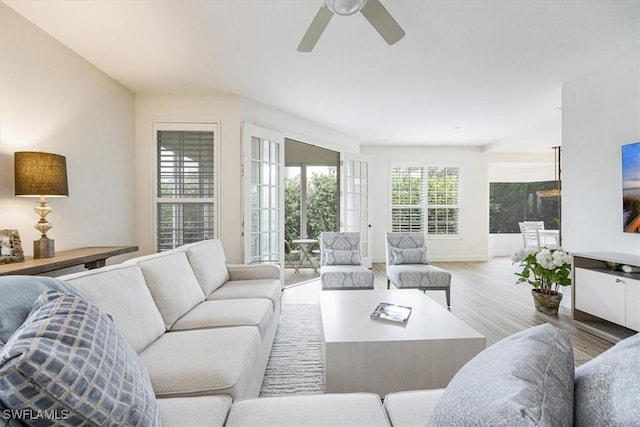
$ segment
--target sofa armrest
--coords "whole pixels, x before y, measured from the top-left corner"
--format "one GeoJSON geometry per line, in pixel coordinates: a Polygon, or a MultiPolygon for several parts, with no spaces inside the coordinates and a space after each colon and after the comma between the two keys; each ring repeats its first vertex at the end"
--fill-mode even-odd
{"type": "Polygon", "coordinates": [[[267,279],[280,279],[280,266],[273,264],[253,264],[249,265],[239,264],[228,264],[227,267],[229,274],[229,281],[238,280],[267,279]]]}

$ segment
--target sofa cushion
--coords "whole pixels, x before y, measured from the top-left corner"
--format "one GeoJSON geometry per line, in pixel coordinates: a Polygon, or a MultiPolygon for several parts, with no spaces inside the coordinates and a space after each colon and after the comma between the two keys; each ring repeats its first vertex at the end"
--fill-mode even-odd
{"type": "Polygon", "coordinates": [[[285,427],[314,426],[351,427],[355,426],[378,427],[389,427],[388,422],[381,404],[380,398],[376,394],[362,393],[350,393],[346,394],[323,394],[302,396],[268,397],[234,402],[226,426],[231,427],[285,427]]]}
{"type": "Polygon", "coordinates": [[[72,286],[82,292],[104,312],[110,315],[122,336],[127,340],[138,353],[154,341],[165,332],[165,324],[146,284],[140,267],[136,265],[126,265],[120,264],[99,269],[91,270],[62,277],[63,279],[72,286]]]}
{"type": "Polygon", "coordinates": [[[267,299],[237,299],[233,300],[218,300],[206,301],[198,305],[182,317],[175,322],[171,330],[173,331],[219,327],[242,326],[254,326],[258,328],[262,337],[264,337],[273,317],[273,305],[271,301],[267,299]]]}
{"type": "Polygon", "coordinates": [[[9,409],[33,411],[41,410],[62,418],[67,425],[101,425],[108,421],[116,425],[149,426],[158,424],[160,416],[148,376],[138,356],[125,339],[121,337],[111,319],[94,304],[83,298],[53,291],[41,295],[34,305],[34,309],[25,322],[10,339],[0,354],[0,398],[9,409]]]}
{"type": "Polygon", "coordinates": [[[158,397],[171,397],[219,394],[228,394],[234,399],[253,396],[259,392],[247,389],[255,375],[263,375],[265,372],[257,372],[255,368],[261,349],[261,338],[257,327],[240,327],[191,330],[166,333],[139,355],[147,368],[155,392],[158,397]]]}
{"type": "Polygon", "coordinates": [[[372,271],[363,266],[336,266],[338,265],[326,266],[321,267],[320,276],[323,289],[373,289],[374,285],[374,275],[372,271]]]}
{"type": "Polygon", "coordinates": [[[401,248],[391,247],[392,256],[391,262],[393,265],[412,264],[428,264],[426,247],[410,248],[401,248]]]}
{"type": "Polygon", "coordinates": [[[410,391],[391,393],[384,397],[384,408],[391,423],[395,427],[405,427],[424,426],[428,418],[442,396],[444,389],[432,389],[428,390],[410,391]]]}
{"type": "Polygon", "coordinates": [[[226,266],[226,260],[223,248],[220,240],[207,240],[182,246],[181,249],[187,253],[188,259],[200,286],[205,296],[210,294],[229,280],[229,273],[226,266]]]}
{"type": "Polygon", "coordinates": [[[605,352],[588,362],[578,367],[575,373],[575,405],[574,419],[575,425],[583,426],[590,425],[626,426],[637,425],[640,419],[640,333],[621,341],[605,352]]]}
{"type": "Polygon", "coordinates": [[[429,418],[428,425],[441,426],[464,425],[517,426],[537,426],[542,425],[571,426],[573,419],[573,393],[574,375],[573,350],[568,333],[549,324],[543,324],[517,333],[490,346],[467,363],[452,379],[429,418]]]}
{"type": "Polygon", "coordinates": [[[227,269],[229,273],[229,280],[234,281],[240,280],[273,279],[281,280],[281,275],[280,266],[275,264],[227,264],[227,269]]]}
{"type": "Polygon", "coordinates": [[[390,265],[387,269],[387,276],[393,284],[401,288],[422,288],[450,286],[451,280],[451,274],[448,272],[436,266],[423,264],[414,264],[412,265],[390,265]]]}
{"type": "Polygon", "coordinates": [[[224,426],[232,401],[230,397],[225,395],[217,396],[180,397],[172,398],[162,398],[157,400],[157,404],[160,411],[162,427],[184,427],[188,425],[190,427],[220,427],[224,426]]]}
{"type": "Polygon", "coordinates": [[[237,280],[229,281],[207,297],[207,300],[238,299],[255,298],[264,298],[272,301],[274,308],[279,307],[282,291],[280,280],[272,279],[256,279],[254,280],[237,280]]]}
{"type": "Polygon", "coordinates": [[[325,254],[325,258],[324,265],[360,265],[361,263],[360,253],[359,250],[350,250],[328,249],[324,249],[325,254]]]}
{"type": "Polygon", "coordinates": [[[0,350],[9,338],[27,318],[32,309],[33,304],[41,294],[51,290],[55,290],[76,295],[81,296],[81,293],[62,281],[57,279],[47,277],[27,276],[17,276],[0,277],[0,293],[2,296],[0,299],[0,350]]]}
{"type": "Polygon", "coordinates": [[[167,330],[171,329],[174,322],[198,304],[204,300],[204,295],[189,263],[185,252],[179,251],[172,251],[134,259],[126,263],[135,263],[141,267],[146,283],[150,291],[164,321],[167,330]]]}

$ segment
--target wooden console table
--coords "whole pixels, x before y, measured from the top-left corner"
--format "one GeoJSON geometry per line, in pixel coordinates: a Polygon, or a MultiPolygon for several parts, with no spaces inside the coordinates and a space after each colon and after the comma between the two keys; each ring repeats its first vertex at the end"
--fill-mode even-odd
{"type": "Polygon", "coordinates": [[[34,259],[31,257],[26,257],[24,262],[7,264],[0,265],[0,276],[11,275],[36,275],[75,266],[84,264],[85,268],[92,269],[102,267],[106,265],[106,259],[111,257],[137,251],[139,246],[104,246],[102,247],[88,247],[62,251],[58,251],[54,257],[41,259],[34,259]]]}

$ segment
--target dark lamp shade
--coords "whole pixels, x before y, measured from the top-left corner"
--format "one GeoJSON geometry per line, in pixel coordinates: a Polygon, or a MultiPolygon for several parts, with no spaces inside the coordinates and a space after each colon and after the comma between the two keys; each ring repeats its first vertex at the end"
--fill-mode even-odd
{"type": "Polygon", "coordinates": [[[40,152],[14,152],[15,172],[15,196],[69,196],[66,166],[66,158],[60,155],[40,152]]]}

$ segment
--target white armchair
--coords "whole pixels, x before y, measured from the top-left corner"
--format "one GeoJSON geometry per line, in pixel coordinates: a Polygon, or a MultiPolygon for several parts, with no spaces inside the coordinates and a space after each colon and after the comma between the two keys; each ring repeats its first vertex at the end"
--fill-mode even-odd
{"type": "Polygon", "coordinates": [[[428,261],[424,233],[387,232],[386,237],[386,257],[387,279],[387,289],[392,284],[399,288],[416,288],[423,291],[430,290],[445,290],[447,306],[450,307],[450,294],[451,274],[443,269],[430,265],[428,261]]]}
{"type": "Polygon", "coordinates": [[[323,290],[332,289],[373,289],[374,281],[374,275],[372,271],[361,265],[360,240],[360,234],[357,232],[324,232],[321,234],[320,269],[320,277],[323,290]]]}

